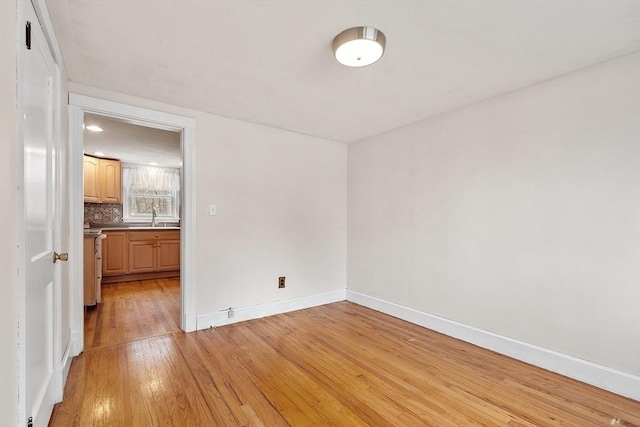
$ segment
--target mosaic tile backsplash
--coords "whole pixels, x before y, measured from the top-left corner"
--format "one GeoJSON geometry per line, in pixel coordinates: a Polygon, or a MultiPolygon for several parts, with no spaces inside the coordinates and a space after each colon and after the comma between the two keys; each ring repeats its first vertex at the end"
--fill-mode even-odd
{"type": "Polygon", "coordinates": [[[84,203],[84,219],[85,223],[114,224],[118,224],[123,223],[123,208],[122,204],[89,203],[84,203]]]}

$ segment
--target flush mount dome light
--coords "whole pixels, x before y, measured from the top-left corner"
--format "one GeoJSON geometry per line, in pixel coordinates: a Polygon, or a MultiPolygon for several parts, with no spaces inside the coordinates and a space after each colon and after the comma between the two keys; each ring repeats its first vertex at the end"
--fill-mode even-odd
{"type": "Polygon", "coordinates": [[[84,128],[90,131],[97,132],[102,132],[103,130],[102,128],[96,125],[89,125],[84,128]]]}
{"type": "Polygon", "coordinates": [[[386,43],[386,37],[382,32],[372,27],[362,26],[360,27],[354,27],[343,31],[334,38],[333,45],[334,55],[337,61],[346,66],[353,67],[360,67],[372,64],[379,60],[383,55],[386,43]]]}

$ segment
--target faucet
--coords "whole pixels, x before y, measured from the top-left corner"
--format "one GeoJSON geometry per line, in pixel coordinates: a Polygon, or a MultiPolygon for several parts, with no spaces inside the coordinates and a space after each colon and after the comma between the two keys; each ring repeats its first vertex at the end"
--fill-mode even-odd
{"type": "Polygon", "coordinates": [[[154,227],[156,226],[156,220],[157,212],[155,206],[156,205],[152,205],[152,221],[151,226],[154,227]]]}

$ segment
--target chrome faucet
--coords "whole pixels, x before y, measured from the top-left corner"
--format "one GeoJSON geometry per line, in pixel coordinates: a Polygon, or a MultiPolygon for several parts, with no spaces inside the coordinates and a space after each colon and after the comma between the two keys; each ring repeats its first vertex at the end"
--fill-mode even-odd
{"type": "Polygon", "coordinates": [[[157,212],[155,206],[156,205],[152,205],[152,221],[151,226],[154,227],[156,226],[156,220],[157,212]]]}

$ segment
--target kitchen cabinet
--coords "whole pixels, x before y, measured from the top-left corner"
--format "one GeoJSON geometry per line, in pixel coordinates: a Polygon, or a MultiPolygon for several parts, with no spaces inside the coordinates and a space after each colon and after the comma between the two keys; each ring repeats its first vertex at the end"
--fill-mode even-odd
{"type": "Polygon", "coordinates": [[[102,270],[103,276],[121,275],[129,273],[128,238],[128,231],[111,231],[105,230],[104,233],[107,237],[103,240],[102,257],[102,270]]]}
{"type": "Polygon", "coordinates": [[[99,160],[100,159],[85,155],[83,163],[84,183],[84,202],[100,203],[99,179],[98,177],[99,171],[99,160]]]}
{"type": "Polygon", "coordinates": [[[167,271],[180,270],[180,239],[176,240],[159,240],[156,249],[156,271],[167,271]]]}
{"type": "Polygon", "coordinates": [[[120,161],[114,160],[100,159],[99,177],[101,181],[101,203],[122,203],[122,174],[120,161]]]}
{"type": "Polygon", "coordinates": [[[156,271],[156,241],[134,241],[129,243],[130,265],[130,273],[139,273],[152,272],[156,271]]]}
{"type": "Polygon", "coordinates": [[[102,230],[106,236],[103,245],[102,276],[102,283],[115,283],[127,281],[151,279],[165,277],[175,277],[180,275],[180,230],[158,228],[147,230],[102,230]]]}
{"type": "Polygon", "coordinates": [[[101,281],[102,277],[101,270],[101,236],[94,234],[85,234],[83,245],[83,256],[84,260],[83,264],[83,298],[85,306],[91,306],[95,305],[101,301],[101,281]]]}
{"type": "Polygon", "coordinates": [[[121,163],[117,160],[101,159],[85,155],[83,160],[84,186],[84,201],[95,203],[122,203],[122,180],[121,163]]]}
{"type": "Polygon", "coordinates": [[[180,232],[175,230],[165,231],[129,231],[129,273],[142,273],[180,270],[180,232]]]}

